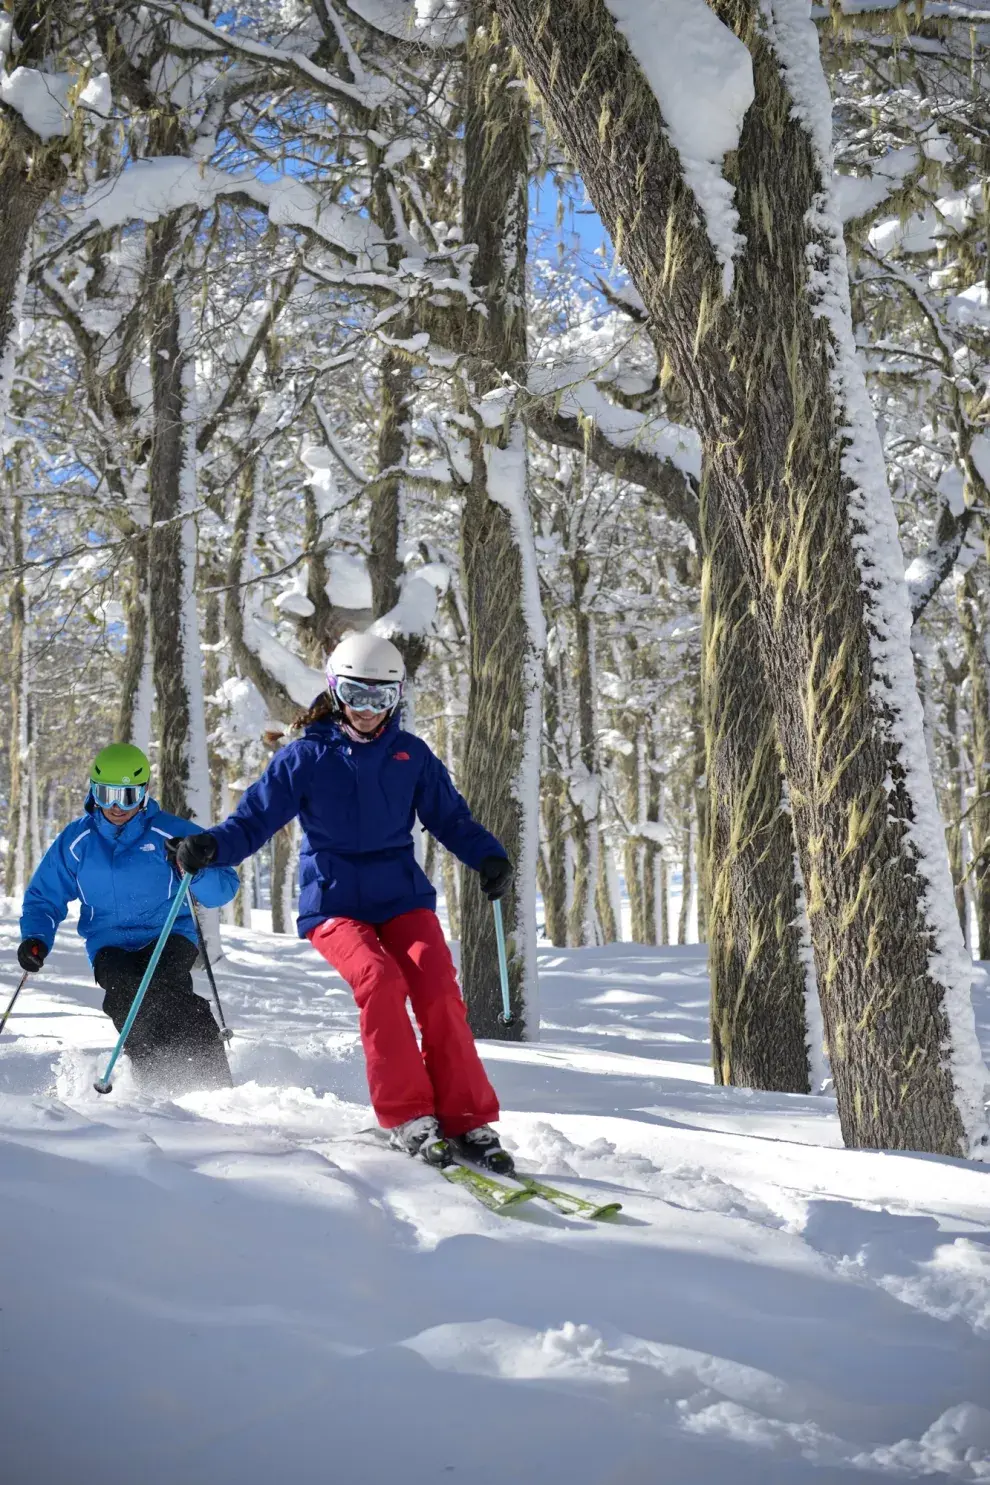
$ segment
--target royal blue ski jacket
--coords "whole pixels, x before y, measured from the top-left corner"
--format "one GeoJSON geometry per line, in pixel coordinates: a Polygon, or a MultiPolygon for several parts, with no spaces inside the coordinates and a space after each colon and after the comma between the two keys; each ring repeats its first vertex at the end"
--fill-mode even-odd
{"type": "MultiPolygon", "coordinates": [[[[112,825],[89,797],[83,814],[64,829],[51,845],[34,874],[24,896],[20,924],[21,938],[38,938],[51,949],[58,926],[65,918],[69,901],[80,899],[79,930],[92,963],[99,950],[109,945],[132,950],[157,940],[179,879],[163,848],[168,837],[199,833],[201,826],[162,811],[156,801],[149,798],[144,809],[120,827],[112,825]]],[[[238,874],[229,867],[211,867],[194,875],[191,890],[202,905],[215,908],[231,900],[238,890],[238,874]]],[[[173,929],[196,943],[196,927],[190,909],[184,903],[173,929]]]]}
{"type": "Polygon", "coordinates": [[[355,743],[329,717],[309,725],[301,738],[280,749],[262,777],[246,791],[234,813],[210,831],[218,846],[217,862],[233,866],[256,851],[280,828],[299,815],[304,832],[300,862],[299,936],[303,936],[329,917],[348,917],[375,924],[418,908],[435,908],[436,892],[416,861],[412,834],[415,817],[449,850],[475,870],[487,856],[506,857],[498,840],[473,819],[467,804],[454,787],[444,765],[421,739],[401,729],[395,718],[374,741],[355,743]]]}

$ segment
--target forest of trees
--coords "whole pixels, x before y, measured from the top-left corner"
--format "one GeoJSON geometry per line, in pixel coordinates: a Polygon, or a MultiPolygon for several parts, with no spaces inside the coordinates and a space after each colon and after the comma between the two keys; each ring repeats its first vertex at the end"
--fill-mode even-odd
{"type": "MultiPolygon", "coordinates": [[[[990,959],[990,258],[990,6],[937,3],[814,6],[794,0],[275,0],[239,5],[8,0],[0,21],[0,415],[4,419],[0,795],[3,890],[16,898],[55,831],[80,809],[92,752],[115,738],[150,749],[162,805],[205,824],[224,816],[322,687],[325,657],[344,632],[374,624],[404,650],[407,724],[427,738],[518,868],[507,907],[514,1024],[504,1029],[488,902],[440,846],[424,842],[426,868],[445,895],[472,1023],[481,1036],[536,1034],[538,935],[562,945],[708,942],[715,1080],[790,1093],[834,1086],[846,1143],[971,1155],[985,1143],[987,1083],[969,998],[973,954],[990,959]]],[[[232,922],[270,904],[274,931],[290,932],[297,838],[290,826],[243,876],[232,922]]]]}

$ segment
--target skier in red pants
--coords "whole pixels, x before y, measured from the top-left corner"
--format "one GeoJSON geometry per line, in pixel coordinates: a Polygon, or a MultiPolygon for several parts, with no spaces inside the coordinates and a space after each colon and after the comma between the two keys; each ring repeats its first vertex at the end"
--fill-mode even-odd
{"type": "Polygon", "coordinates": [[[416,815],[438,840],[480,875],[482,889],[492,900],[503,895],[513,871],[500,842],[475,821],[444,766],[421,739],[400,729],[398,715],[404,677],[403,657],[392,643],[366,632],[347,636],[329,656],[327,690],[296,722],[304,736],[279,751],[260,780],[245,792],[236,810],[219,826],[181,841],[176,860],[185,872],[241,862],[298,814],[305,830],[301,854],[298,929],[351,986],[357,1002],[372,1105],[393,1146],[446,1164],[452,1143],[466,1157],[497,1172],[511,1173],[512,1163],[491,1126],[499,1107],[469,1030],[451,955],[435,912],[436,894],[415,858],[412,831],[416,815]],[[421,1052],[405,1006],[408,997],[422,1035],[421,1052]]]}

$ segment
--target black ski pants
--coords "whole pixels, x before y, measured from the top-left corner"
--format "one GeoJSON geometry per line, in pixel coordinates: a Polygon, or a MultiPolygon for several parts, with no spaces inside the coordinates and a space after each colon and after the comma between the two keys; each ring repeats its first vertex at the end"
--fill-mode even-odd
{"type": "MultiPolygon", "coordinates": [[[[194,992],[191,971],[199,953],[195,945],[182,934],[174,933],[168,939],[125,1046],[140,1084],[149,1090],[173,1093],[233,1086],[222,1039],[208,1003],[194,992]]],[[[109,945],[96,952],[93,975],[105,992],[103,1008],[120,1032],[153,952],[156,940],[133,951],[109,945]]]]}

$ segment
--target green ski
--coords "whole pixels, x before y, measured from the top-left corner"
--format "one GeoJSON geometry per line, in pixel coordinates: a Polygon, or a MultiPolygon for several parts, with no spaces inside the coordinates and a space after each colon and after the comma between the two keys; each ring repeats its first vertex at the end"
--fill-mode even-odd
{"type": "Polygon", "coordinates": [[[490,1210],[497,1212],[510,1208],[532,1199],[541,1193],[523,1186],[513,1186],[474,1167],[457,1163],[441,1167],[437,1167],[445,1178],[453,1184],[465,1188],[490,1210]]]}
{"type": "Polygon", "coordinates": [[[609,1220],[621,1211],[621,1203],[615,1202],[596,1204],[572,1193],[563,1191],[522,1173],[517,1172],[514,1177],[529,1194],[547,1202],[564,1215],[569,1215],[591,1220],[609,1220]]]}

